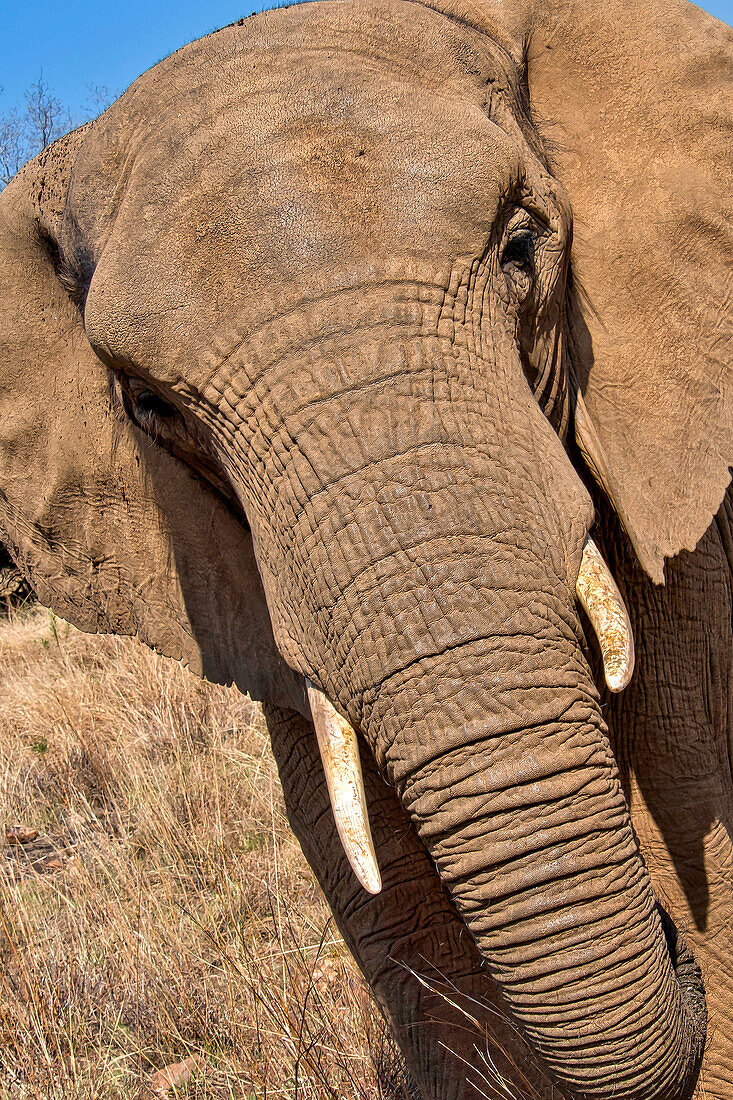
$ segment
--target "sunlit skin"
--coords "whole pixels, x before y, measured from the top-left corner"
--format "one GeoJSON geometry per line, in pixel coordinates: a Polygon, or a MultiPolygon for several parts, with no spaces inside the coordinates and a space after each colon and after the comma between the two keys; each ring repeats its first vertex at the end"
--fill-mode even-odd
{"type": "Polygon", "coordinates": [[[518,1094],[622,1100],[733,1100],[733,1067],[727,1037],[733,1022],[732,779],[728,722],[731,658],[731,417],[727,290],[733,193],[729,32],[683,0],[666,0],[654,10],[624,1],[527,4],[435,0],[439,10],[405,0],[326,1],[259,15],[191,45],[150,71],[100,119],[46,151],[0,197],[0,393],[0,534],[45,601],[81,628],[134,634],[210,679],[233,683],[263,702],[291,822],[347,941],[389,1020],[423,1100],[469,1100],[489,1058],[518,1094]]]}

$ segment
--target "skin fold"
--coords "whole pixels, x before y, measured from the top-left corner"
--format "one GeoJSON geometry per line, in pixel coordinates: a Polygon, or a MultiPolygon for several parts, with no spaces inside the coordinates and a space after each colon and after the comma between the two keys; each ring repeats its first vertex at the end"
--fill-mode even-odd
{"type": "Polygon", "coordinates": [[[514,1095],[641,1100],[733,1099],[733,888],[731,725],[731,325],[731,35],[684,0],[666,0],[653,15],[635,4],[328,0],[242,20],[160,62],[97,120],[54,145],[21,172],[0,198],[0,535],[44,601],[83,629],[132,634],[212,680],[234,683],[263,702],[291,823],[404,1053],[417,1094],[428,1100],[514,1095]],[[305,686],[311,684],[357,733],[382,892],[372,896],[358,885],[336,834],[305,686]],[[596,640],[575,593],[581,560],[591,530],[628,606],[638,654],[635,675],[620,696],[606,691],[596,640]]]}

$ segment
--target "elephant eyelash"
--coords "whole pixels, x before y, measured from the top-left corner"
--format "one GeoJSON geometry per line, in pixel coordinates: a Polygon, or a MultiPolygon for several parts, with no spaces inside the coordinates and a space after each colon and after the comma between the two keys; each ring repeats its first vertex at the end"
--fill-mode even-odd
{"type": "Polygon", "coordinates": [[[93,267],[93,263],[90,257],[82,252],[77,256],[71,258],[66,256],[57,240],[46,231],[40,227],[38,228],[40,242],[51,262],[56,277],[74,305],[83,313],[90,286],[93,267]]]}
{"type": "Polygon", "coordinates": [[[178,410],[154,391],[132,378],[123,379],[118,376],[117,390],[123,409],[129,420],[153,439],[157,439],[160,427],[165,423],[171,424],[179,418],[178,410]]]}
{"type": "Polygon", "coordinates": [[[132,398],[137,415],[143,420],[154,419],[169,419],[177,415],[175,408],[149,389],[143,389],[134,394],[132,398]]]}

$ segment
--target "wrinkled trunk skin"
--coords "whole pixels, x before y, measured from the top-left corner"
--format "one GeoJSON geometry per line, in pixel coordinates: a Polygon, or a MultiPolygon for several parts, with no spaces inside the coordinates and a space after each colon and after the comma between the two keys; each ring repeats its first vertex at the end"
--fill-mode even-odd
{"type": "Polygon", "coordinates": [[[529,1041],[573,1094],[586,1096],[675,1097],[685,1094],[684,1074],[697,1008],[690,1009],[673,969],[645,869],[640,860],[613,762],[589,687],[571,686],[558,644],[557,688],[517,686],[497,694],[495,684],[511,682],[513,670],[527,664],[526,653],[513,649],[498,656],[482,642],[436,660],[421,684],[402,682],[376,700],[365,723],[368,730],[376,723],[385,744],[386,769],[454,900],[529,1041]],[[445,727],[442,716],[457,710],[477,718],[445,727]],[[520,712],[541,718],[526,728],[512,728],[520,712]]]}
{"type": "Polygon", "coordinates": [[[353,875],[335,828],[313,726],[299,714],[265,706],[265,714],[284,794],[288,819],[326,895],[340,931],[368,981],[402,1051],[412,1079],[399,1091],[415,1100],[475,1100],[479,1094],[490,1100],[507,1100],[506,1082],[511,1082],[515,1095],[540,1100],[564,1100],[538,1057],[519,1036],[495,983],[489,978],[475,944],[451,902],[394,791],[380,777],[372,754],[363,746],[362,767],[374,841],[384,886],[379,895],[367,895],[353,875]]]}
{"type": "Polygon", "coordinates": [[[241,446],[242,484],[278,644],[289,663],[315,682],[364,734],[381,770],[396,789],[516,1020],[562,1085],[576,1096],[636,1100],[679,1100],[691,1094],[704,1036],[704,1000],[694,976],[674,970],[647,873],[638,851],[583,649],[574,593],[583,543],[593,517],[592,503],[524,381],[519,360],[500,347],[480,356],[442,341],[404,339],[389,352],[343,349],[317,368],[301,366],[279,390],[271,375],[267,414],[241,446]]]}

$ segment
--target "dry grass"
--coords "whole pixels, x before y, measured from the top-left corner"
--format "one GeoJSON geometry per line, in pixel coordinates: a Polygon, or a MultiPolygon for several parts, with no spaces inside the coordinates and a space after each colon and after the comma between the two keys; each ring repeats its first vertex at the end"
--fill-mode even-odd
{"type": "Polygon", "coordinates": [[[210,687],[131,640],[83,635],[38,607],[0,625],[0,827],[30,829],[0,851],[0,1097],[84,1100],[151,1096],[155,1070],[195,1057],[199,1068],[175,1096],[373,1100],[402,1094],[400,1070],[379,1016],[329,917],[327,908],[285,820],[276,772],[258,709],[234,690],[210,687]]]}

